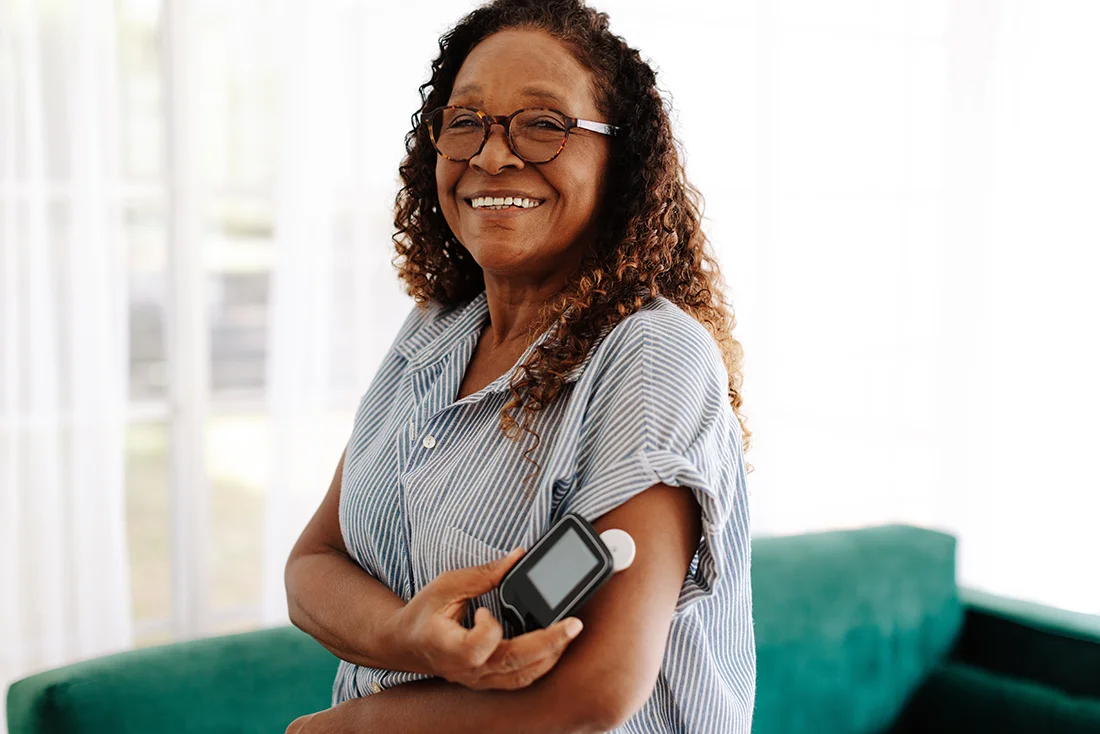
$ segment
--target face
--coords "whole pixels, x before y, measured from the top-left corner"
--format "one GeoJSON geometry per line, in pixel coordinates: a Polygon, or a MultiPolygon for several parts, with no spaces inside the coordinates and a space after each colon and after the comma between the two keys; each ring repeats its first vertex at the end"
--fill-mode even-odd
{"type": "MultiPolygon", "coordinates": [[[[609,138],[596,132],[572,129],[563,151],[551,162],[536,164],[524,162],[509,148],[502,125],[494,125],[482,151],[467,162],[454,162],[437,155],[436,182],[441,209],[451,229],[489,278],[559,280],[570,274],[595,240],[609,152],[609,138]],[[474,209],[471,199],[485,196],[526,198],[542,202],[535,208],[474,209]]],[[[523,107],[550,107],[579,118],[607,123],[597,109],[592,92],[592,77],[563,44],[538,30],[506,30],[486,38],[471,51],[459,71],[448,104],[473,107],[493,115],[507,115],[523,107]]]]}

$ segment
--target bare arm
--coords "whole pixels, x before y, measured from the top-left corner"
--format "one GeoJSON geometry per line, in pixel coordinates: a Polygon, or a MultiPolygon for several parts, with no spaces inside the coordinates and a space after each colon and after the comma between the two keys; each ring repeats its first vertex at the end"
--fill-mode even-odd
{"type": "Polygon", "coordinates": [[[348,554],[340,531],[338,512],[344,461],[342,456],[327,494],[291,552],[285,572],[290,620],[343,660],[362,666],[439,676],[472,689],[515,689],[527,686],[552,668],[575,636],[564,621],[550,627],[503,641],[501,625],[487,611],[476,613],[474,626],[468,630],[461,625],[469,600],[495,588],[505,573],[521,556],[515,552],[485,565],[445,572],[423,588],[408,603],[358,565],[348,554]]]}
{"type": "Polygon", "coordinates": [[[405,601],[385,585],[364,571],[348,554],[339,526],[338,510],[345,456],[341,456],[327,494],[290,553],[285,572],[289,614],[292,623],[316,639],[325,647],[343,660],[362,666],[419,673],[428,673],[394,643],[393,622],[395,614],[405,606],[405,601]]]}
{"type": "Polygon", "coordinates": [[[597,531],[619,526],[640,540],[633,566],[613,577],[577,615],[585,622],[585,632],[571,645],[552,670],[530,686],[512,691],[476,691],[435,679],[399,686],[371,696],[352,700],[293,724],[287,732],[329,732],[398,731],[415,733],[529,732],[543,734],[562,732],[599,732],[616,728],[643,706],[651,693],[659,672],[676,601],[701,534],[701,512],[692,494],[686,489],[655,485],[594,522],[597,531]]]}

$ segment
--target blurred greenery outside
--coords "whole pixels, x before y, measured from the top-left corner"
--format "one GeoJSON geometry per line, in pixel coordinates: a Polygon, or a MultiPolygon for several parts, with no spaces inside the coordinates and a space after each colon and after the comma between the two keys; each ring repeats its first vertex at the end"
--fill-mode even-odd
{"type": "MultiPolygon", "coordinates": [[[[260,414],[213,418],[207,430],[207,456],[210,503],[210,614],[214,626],[211,632],[233,632],[259,626],[260,579],[263,548],[264,496],[259,472],[266,468],[267,419],[260,414]],[[225,621],[218,620],[220,614],[225,613],[225,621]]],[[[131,423],[127,443],[127,524],[131,571],[132,609],[137,626],[136,645],[149,645],[171,640],[172,594],[171,533],[169,486],[169,434],[165,423],[131,423]]]]}

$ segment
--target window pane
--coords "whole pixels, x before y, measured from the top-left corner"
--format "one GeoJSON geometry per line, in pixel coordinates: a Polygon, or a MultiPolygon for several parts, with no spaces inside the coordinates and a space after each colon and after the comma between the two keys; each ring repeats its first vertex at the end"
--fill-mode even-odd
{"type": "Polygon", "coordinates": [[[119,0],[118,5],[118,44],[120,121],[123,144],[122,151],[123,170],[128,183],[159,182],[163,175],[163,117],[162,113],[163,95],[161,70],[162,66],[159,25],[162,11],[161,0],[119,0]]]}
{"type": "Polygon", "coordinates": [[[203,113],[194,119],[200,127],[197,138],[203,140],[199,163],[202,179],[216,189],[250,190],[270,188],[274,176],[275,154],[274,137],[280,127],[272,124],[275,88],[275,73],[283,62],[274,55],[284,52],[274,44],[273,25],[278,17],[263,0],[246,0],[230,3],[219,0],[204,0],[195,3],[194,78],[210,80],[197,90],[197,106],[203,113]]]}
{"type": "Polygon", "coordinates": [[[126,451],[126,470],[127,533],[131,568],[132,603],[135,625],[139,632],[137,643],[141,644],[151,642],[141,637],[140,631],[143,626],[170,619],[172,610],[172,577],[170,547],[171,530],[169,512],[168,478],[169,474],[168,429],[165,423],[134,422],[128,428],[126,451]]]}
{"type": "Polygon", "coordinates": [[[208,423],[206,434],[206,455],[210,481],[211,503],[212,568],[211,611],[213,615],[250,606],[252,615],[240,620],[242,626],[259,622],[264,531],[265,491],[270,470],[270,419],[259,413],[214,416],[208,423]]]}
{"type": "Polygon", "coordinates": [[[272,214],[269,202],[261,199],[236,199],[214,201],[208,226],[206,246],[210,312],[211,389],[215,398],[261,400],[266,382],[266,370],[269,287],[272,256],[272,214]]]}
{"type": "Polygon", "coordinates": [[[124,216],[125,236],[127,241],[129,261],[130,393],[132,401],[161,400],[167,398],[167,370],[165,344],[165,311],[167,296],[166,267],[166,224],[163,206],[158,203],[138,203],[126,206],[124,216]]]}

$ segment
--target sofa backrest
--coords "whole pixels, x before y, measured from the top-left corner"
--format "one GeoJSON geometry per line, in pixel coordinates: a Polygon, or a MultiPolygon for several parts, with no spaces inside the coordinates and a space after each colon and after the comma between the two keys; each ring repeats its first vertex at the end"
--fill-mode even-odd
{"type": "Polygon", "coordinates": [[[901,525],[785,537],[754,538],[752,566],[755,629],[758,655],[758,682],[753,734],[878,734],[888,729],[913,691],[950,649],[961,628],[962,614],[955,578],[955,538],[939,532],[901,525]]]}

